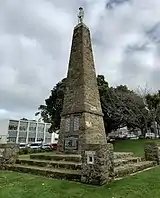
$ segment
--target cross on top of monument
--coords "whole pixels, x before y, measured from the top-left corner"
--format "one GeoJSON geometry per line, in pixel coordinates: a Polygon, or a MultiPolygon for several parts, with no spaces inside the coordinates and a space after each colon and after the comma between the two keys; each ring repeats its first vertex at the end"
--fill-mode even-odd
{"type": "Polygon", "coordinates": [[[78,23],[83,23],[84,13],[84,11],[82,7],[79,8],[78,19],[78,23]]]}

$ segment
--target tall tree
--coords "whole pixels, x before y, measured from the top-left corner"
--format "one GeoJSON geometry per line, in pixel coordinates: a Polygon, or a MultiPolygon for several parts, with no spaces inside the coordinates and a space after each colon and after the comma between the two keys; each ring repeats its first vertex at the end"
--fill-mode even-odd
{"type": "Polygon", "coordinates": [[[153,126],[153,130],[156,136],[157,134],[157,129],[156,122],[160,123],[159,120],[160,122],[160,91],[156,92],[158,93],[148,94],[146,95],[146,99],[148,111],[150,113],[152,120],[153,126]]]}
{"type": "Polygon", "coordinates": [[[57,83],[55,87],[51,90],[51,92],[50,96],[46,99],[45,100],[45,104],[39,106],[38,111],[35,115],[37,115],[36,116],[40,114],[44,122],[48,122],[52,124],[51,125],[50,131],[52,132],[58,130],[60,127],[60,116],[62,111],[64,96],[64,94],[66,86],[66,78],[63,79],[63,80],[57,83]]]}
{"type": "MultiPolygon", "coordinates": [[[[109,86],[103,75],[98,75],[97,78],[97,82],[99,90],[100,95],[100,99],[103,113],[104,113],[104,121],[106,133],[108,133],[121,127],[126,126],[142,128],[143,128],[143,114],[144,106],[142,101],[141,98],[132,91],[130,91],[126,85],[122,85],[115,87],[117,88],[109,87],[109,86]]],[[[39,110],[36,114],[36,115],[40,114],[42,118],[45,122],[49,122],[52,123],[50,131],[54,131],[60,128],[60,117],[62,110],[63,102],[64,98],[64,94],[66,86],[66,79],[64,79],[58,83],[57,84],[51,91],[51,95],[45,100],[45,104],[44,105],[40,105],[38,109],[39,110]]]]}

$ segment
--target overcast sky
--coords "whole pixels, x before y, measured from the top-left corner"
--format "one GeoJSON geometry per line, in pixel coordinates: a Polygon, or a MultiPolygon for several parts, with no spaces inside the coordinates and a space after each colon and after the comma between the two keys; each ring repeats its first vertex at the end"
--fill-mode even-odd
{"type": "Polygon", "coordinates": [[[69,53],[70,53],[71,40],[73,29],[77,22],[77,14],[79,6],[83,6],[85,11],[85,22],[91,30],[96,70],[98,74],[103,74],[110,85],[126,84],[133,89],[140,85],[149,87],[155,90],[160,88],[160,1],[158,0],[56,0],[0,0],[0,118],[20,118],[24,117],[32,119],[39,105],[44,103],[44,99],[49,95],[50,91],[56,83],[66,76],[69,53]]]}

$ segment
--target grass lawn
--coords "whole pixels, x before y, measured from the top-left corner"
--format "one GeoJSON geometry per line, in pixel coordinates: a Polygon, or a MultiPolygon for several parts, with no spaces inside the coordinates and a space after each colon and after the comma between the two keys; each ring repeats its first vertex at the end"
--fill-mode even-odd
{"type": "Polygon", "coordinates": [[[49,179],[37,176],[12,172],[0,172],[0,198],[80,198],[78,197],[87,198],[160,198],[160,168],[158,167],[149,171],[143,172],[137,175],[130,177],[124,179],[119,181],[115,181],[109,184],[102,187],[91,186],[78,183],[70,182],[66,181],[49,179]]]}
{"type": "Polygon", "coordinates": [[[137,156],[144,156],[144,146],[146,142],[156,141],[160,141],[159,139],[157,140],[139,139],[141,140],[116,140],[114,144],[114,151],[119,152],[132,152],[137,156]]]}
{"type": "MultiPolygon", "coordinates": [[[[76,183],[63,180],[57,180],[26,174],[17,173],[13,172],[8,172],[0,171],[0,198],[76,198],[80,197],[85,198],[160,198],[160,167],[157,167],[148,171],[140,173],[137,175],[131,176],[119,181],[114,181],[111,183],[102,187],[86,185],[80,183],[76,183]]],[[[115,151],[133,152],[136,156],[143,156],[144,148],[144,144],[148,141],[155,141],[153,140],[125,140],[120,141],[116,141],[114,147],[115,151]]]]}

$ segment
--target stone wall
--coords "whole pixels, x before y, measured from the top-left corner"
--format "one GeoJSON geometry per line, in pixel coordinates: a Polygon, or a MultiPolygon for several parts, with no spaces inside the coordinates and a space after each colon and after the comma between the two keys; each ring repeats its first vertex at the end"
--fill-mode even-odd
{"type": "Polygon", "coordinates": [[[147,142],[145,145],[144,149],[145,155],[145,159],[149,161],[156,161],[159,165],[160,163],[160,143],[156,142],[147,142]]]}
{"type": "Polygon", "coordinates": [[[112,168],[113,162],[112,156],[113,158],[113,148],[111,145],[105,144],[104,145],[98,144],[87,144],[89,145],[84,145],[83,149],[85,149],[81,152],[82,158],[82,171],[81,182],[84,183],[98,185],[102,185],[109,182],[110,180],[110,171],[113,171],[113,166],[112,168]]]}
{"type": "Polygon", "coordinates": [[[18,152],[19,150],[17,145],[13,144],[0,144],[0,169],[3,170],[7,169],[7,165],[9,164],[13,164],[15,163],[17,158],[18,158],[18,152]]]}

